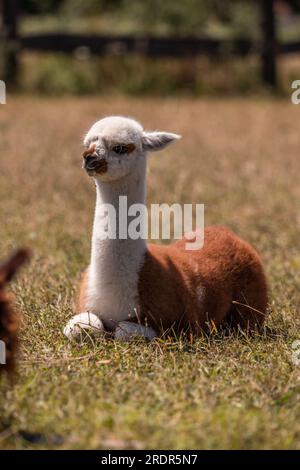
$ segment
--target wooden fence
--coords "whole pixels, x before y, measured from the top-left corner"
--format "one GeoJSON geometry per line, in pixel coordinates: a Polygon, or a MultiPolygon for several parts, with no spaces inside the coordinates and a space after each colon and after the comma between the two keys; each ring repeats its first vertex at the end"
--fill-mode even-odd
{"type": "Polygon", "coordinates": [[[73,53],[80,48],[84,48],[91,54],[101,55],[108,54],[140,54],[152,57],[188,57],[200,55],[206,55],[212,57],[224,57],[231,55],[243,57],[252,53],[260,55],[262,65],[261,69],[262,81],[271,86],[276,87],[277,79],[276,58],[277,54],[295,53],[300,51],[300,41],[280,45],[276,39],[276,32],[273,0],[260,0],[262,23],[262,39],[260,43],[254,43],[245,39],[223,40],[209,38],[187,37],[170,37],[166,38],[150,36],[113,36],[90,34],[90,35],[58,33],[48,34],[37,34],[18,36],[19,0],[2,0],[2,38],[4,42],[3,52],[4,56],[4,75],[3,79],[9,84],[16,82],[18,74],[18,55],[23,50],[73,53]]]}
{"type": "MultiPolygon", "coordinates": [[[[208,38],[182,37],[165,37],[141,36],[118,36],[98,35],[94,34],[88,35],[57,33],[49,34],[39,34],[27,35],[19,38],[19,44],[21,49],[36,51],[73,53],[81,47],[86,47],[91,54],[101,55],[110,54],[140,54],[152,57],[185,57],[201,55],[205,55],[213,57],[223,57],[227,55],[231,55],[243,57],[249,55],[250,53],[261,54],[263,50],[261,43],[256,43],[245,39],[223,40],[208,38]]],[[[277,45],[276,54],[283,54],[300,52],[300,41],[295,41],[277,45]]]]}

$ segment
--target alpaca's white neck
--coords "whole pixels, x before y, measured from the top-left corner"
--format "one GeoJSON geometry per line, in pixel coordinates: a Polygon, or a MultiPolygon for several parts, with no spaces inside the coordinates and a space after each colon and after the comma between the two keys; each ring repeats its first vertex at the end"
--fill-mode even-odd
{"type": "MultiPolygon", "coordinates": [[[[119,216],[125,216],[120,212],[119,201],[119,196],[127,196],[127,208],[136,203],[145,204],[145,169],[146,162],[141,159],[135,173],[117,181],[105,182],[96,180],[96,206],[93,230],[91,261],[89,270],[88,309],[99,315],[104,320],[115,322],[126,319],[130,315],[134,315],[137,296],[138,272],[143,261],[146,250],[146,240],[141,238],[134,240],[127,238],[119,238],[119,216]],[[103,239],[103,223],[107,224],[112,213],[108,211],[103,217],[103,204],[109,204],[115,208],[116,220],[111,222],[112,226],[116,223],[116,239],[103,239]]],[[[126,219],[130,222],[130,218],[126,219]]]]}
{"type": "MultiPolygon", "coordinates": [[[[116,221],[116,239],[110,239],[102,240],[101,246],[114,248],[119,247],[124,251],[124,247],[129,247],[136,250],[140,247],[145,247],[146,242],[142,239],[135,240],[125,239],[123,237],[119,238],[119,222],[121,218],[130,222],[130,218],[123,213],[124,207],[120,202],[120,196],[126,197],[126,203],[127,208],[136,203],[145,205],[146,194],[145,185],[145,165],[142,160],[135,173],[116,181],[102,182],[96,179],[96,205],[93,232],[92,249],[95,242],[98,247],[99,240],[103,231],[103,223],[109,221],[109,217],[114,214],[108,211],[103,218],[103,206],[108,204],[114,207],[115,211],[115,220],[110,222],[112,227],[116,221]]],[[[97,259],[98,250],[92,250],[92,259],[95,254],[97,259]]],[[[110,256],[112,254],[109,248],[106,255],[110,256]]],[[[122,227],[123,234],[125,227],[122,227]]]]}

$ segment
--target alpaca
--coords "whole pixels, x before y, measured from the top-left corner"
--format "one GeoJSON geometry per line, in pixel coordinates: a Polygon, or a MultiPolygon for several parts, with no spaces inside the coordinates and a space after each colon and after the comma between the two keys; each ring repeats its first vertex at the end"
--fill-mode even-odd
{"type": "Polygon", "coordinates": [[[266,281],[260,257],[254,249],[229,230],[222,227],[207,227],[204,232],[204,245],[201,249],[189,251],[185,249],[186,237],[168,246],[145,243],[145,238],[133,239],[118,236],[114,239],[103,239],[103,203],[109,203],[115,208],[118,220],[122,216],[118,207],[119,195],[127,195],[128,204],[145,203],[146,193],[145,183],[146,175],[146,164],[148,152],[160,150],[181,137],[170,132],[145,132],[140,124],[132,119],[114,116],[105,118],[95,123],[88,132],[84,140],[86,150],[83,155],[83,165],[88,175],[94,178],[96,189],[96,204],[92,240],[91,260],[81,282],[77,307],[78,314],[71,318],[64,330],[65,335],[71,339],[79,339],[83,330],[89,334],[100,335],[107,331],[119,340],[130,340],[138,335],[150,340],[166,332],[179,334],[188,332],[196,335],[224,323],[250,331],[261,326],[266,316],[267,296],[266,281]]]}
{"type": "Polygon", "coordinates": [[[11,297],[5,290],[7,284],[13,277],[22,264],[29,259],[30,255],[29,251],[25,249],[20,249],[13,254],[10,258],[0,266],[0,345],[3,346],[2,350],[5,360],[3,365],[1,361],[0,371],[5,370],[8,372],[13,372],[15,368],[15,357],[18,345],[18,336],[17,336],[20,320],[20,315],[13,309],[11,297]]]}

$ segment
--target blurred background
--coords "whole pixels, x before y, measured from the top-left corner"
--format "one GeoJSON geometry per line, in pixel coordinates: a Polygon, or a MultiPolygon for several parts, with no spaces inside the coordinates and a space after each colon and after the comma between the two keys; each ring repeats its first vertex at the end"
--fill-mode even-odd
{"type": "Polygon", "coordinates": [[[300,0],[163,0],[11,0],[1,0],[2,20],[0,77],[6,81],[8,87],[15,90],[45,94],[56,94],[123,93],[134,95],[193,95],[262,93],[272,91],[278,93],[289,93],[291,81],[300,77],[300,0]]]}
{"type": "Polygon", "coordinates": [[[13,391],[8,383],[1,383],[0,418],[0,448],[117,448],[300,449],[299,367],[292,365],[293,341],[299,341],[300,321],[300,234],[299,135],[300,107],[291,103],[291,82],[300,78],[300,1],[260,0],[0,0],[2,15],[0,51],[0,79],[5,80],[8,90],[6,104],[0,107],[0,259],[18,246],[31,246],[35,256],[10,287],[15,294],[16,306],[23,314],[18,382],[13,391]],[[77,282],[90,259],[90,244],[95,198],[94,184],[82,168],[82,137],[96,119],[115,114],[133,116],[146,128],[175,132],[184,136],[179,142],[148,160],[147,203],[205,203],[205,225],[216,224],[226,225],[257,248],[262,256],[270,288],[269,317],[264,335],[251,340],[233,335],[226,339],[216,334],[216,341],[201,339],[193,345],[165,341],[151,347],[138,345],[124,346],[101,340],[91,348],[72,345],[65,340],[62,329],[72,315],[77,282]]]}

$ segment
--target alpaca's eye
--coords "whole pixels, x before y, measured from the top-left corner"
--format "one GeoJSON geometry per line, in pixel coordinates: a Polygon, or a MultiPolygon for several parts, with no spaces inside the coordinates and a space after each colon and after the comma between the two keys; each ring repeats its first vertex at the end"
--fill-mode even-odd
{"type": "Polygon", "coordinates": [[[113,151],[117,154],[124,154],[128,152],[128,149],[126,145],[123,145],[119,144],[113,147],[113,151]]]}

